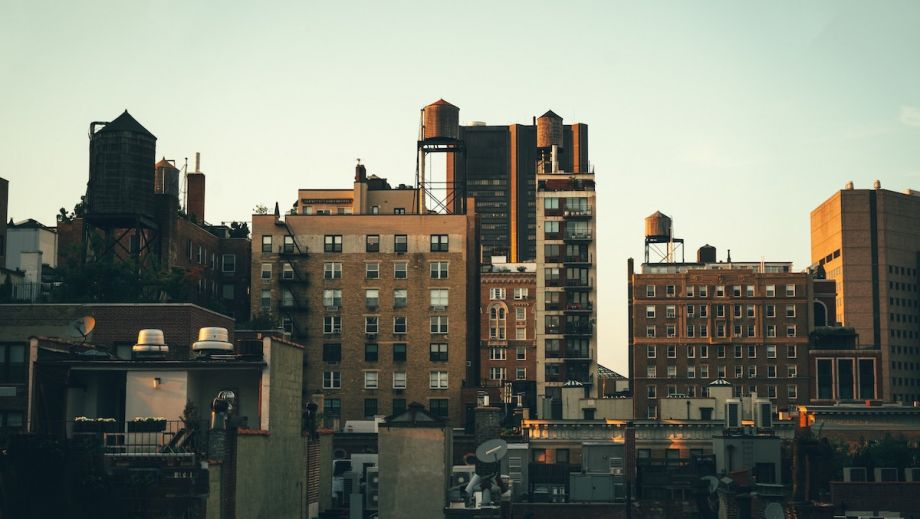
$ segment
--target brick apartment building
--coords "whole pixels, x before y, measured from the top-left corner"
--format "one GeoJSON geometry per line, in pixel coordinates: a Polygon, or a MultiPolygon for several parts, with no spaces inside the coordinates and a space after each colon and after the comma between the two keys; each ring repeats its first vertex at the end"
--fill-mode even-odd
{"type": "Polygon", "coordinates": [[[243,322],[249,319],[250,238],[224,225],[212,225],[205,221],[205,175],[200,171],[197,157],[195,171],[187,174],[187,198],[184,212],[180,211],[180,170],[166,158],[155,163],[155,137],[128,113],[119,116],[104,126],[90,135],[90,174],[82,216],[59,220],[57,228],[59,265],[83,261],[84,256],[92,261],[106,255],[120,260],[135,259],[146,268],[166,270],[181,268],[191,286],[190,292],[183,300],[217,309],[243,322]]]}
{"type": "Polygon", "coordinates": [[[889,400],[911,402],[920,400],[920,288],[920,224],[920,192],[909,189],[902,193],[883,189],[877,181],[874,189],[854,189],[850,182],[811,212],[811,256],[813,264],[823,266],[828,279],[837,281],[836,321],[855,330],[862,347],[876,347],[880,354],[879,396],[889,400]]]}
{"type": "Polygon", "coordinates": [[[531,407],[535,405],[536,357],[535,337],[536,275],[536,263],[496,263],[494,257],[492,264],[483,266],[480,275],[481,284],[480,295],[480,379],[485,387],[510,388],[510,393],[504,396],[523,396],[522,404],[531,407]]]}
{"type": "Polygon", "coordinates": [[[809,398],[808,372],[808,348],[812,319],[813,288],[811,274],[792,272],[791,262],[714,262],[715,250],[709,246],[712,260],[693,263],[646,263],[637,273],[629,260],[630,379],[632,386],[635,417],[659,417],[659,400],[679,395],[707,396],[709,382],[723,378],[732,384],[734,397],[753,394],[770,399],[779,410],[805,401],[809,398]]]}
{"type": "Polygon", "coordinates": [[[283,327],[305,346],[306,391],[324,394],[324,417],[329,426],[343,425],[346,420],[401,413],[414,400],[458,426],[461,422],[461,387],[478,383],[478,245],[475,215],[414,214],[415,190],[390,188],[384,179],[368,178],[364,166],[357,166],[353,191],[300,190],[296,214],[284,216],[253,215],[252,313],[280,316],[283,327]]]}

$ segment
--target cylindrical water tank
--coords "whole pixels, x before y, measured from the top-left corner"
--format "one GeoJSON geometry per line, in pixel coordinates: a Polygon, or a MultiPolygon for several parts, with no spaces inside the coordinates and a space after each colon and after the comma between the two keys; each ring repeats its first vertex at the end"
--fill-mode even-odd
{"type": "MultiPolygon", "coordinates": [[[[132,217],[144,216],[152,218],[155,214],[154,176],[150,174],[150,165],[155,162],[155,152],[156,138],[126,111],[118,117],[90,135],[90,152],[89,179],[86,196],[86,216],[97,216],[114,215],[132,217]]],[[[91,132],[98,123],[92,123],[91,132]]]]}
{"type": "Polygon", "coordinates": [[[550,148],[554,145],[562,149],[563,145],[563,121],[561,117],[550,110],[537,119],[537,147],[542,149],[545,148],[550,148]]]}
{"type": "Polygon", "coordinates": [[[155,165],[154,182],[154,192],[159,193],[168,194],[177,198],[179,197],[179,184],[180,170],[164,158],[155,165]]]}
{"type": "Polygon", "coordinates": [[[424,136],[425,140],[434,139],[459,139],[459,108],[440,98],[439,100],[424,107],[424,136]]]}
{"type": "Polygon", "coordinates": [[[708,244],[706,244],[699,248],[697,252],[697,263],[716,263],[716,254],[717,252],[715,247],[708,244]]]}
{"type": "Polygon", "coordinates": [[[659,211],[657,211],[645,219],[645,234],[646,238],[654,238],[662,240],[669,240],[671,237],[672,219],[659,211]]]}

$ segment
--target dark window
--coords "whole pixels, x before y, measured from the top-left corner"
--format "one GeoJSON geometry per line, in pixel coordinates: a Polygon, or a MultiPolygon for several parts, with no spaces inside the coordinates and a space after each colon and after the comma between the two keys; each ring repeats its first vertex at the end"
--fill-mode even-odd
{"type": "Polygon", "coordinates": [[[587,409],[583,409],[583,416],[585,420],[594,420],[595,418],[595,409],[591,409],[585,408],[587,409]]]}
{"type": "Polygon", "coordinates": [[[754,470],[754,476],[757,483],[762,484],[772,484],[776,483],[775,476],[775,463],[756,463],[754,470]]]}
{"type": "Polygon", "coordinates": [[[393,362],[402,362],[406,361],[407,347],[406,343],[394,343],[393,346],[393,362]]]}
{"type": "Polygon", "coordinates": [[[449,418],[448,417],[448,399],[430,399],[430,411],[433,416],[445,419],[449,418]]]}
{"type": "Polygon", "coordinates": [[[366,235],[366,252],[379,252],[380,243],[380,239],[379,235],[366,235]]]}
{"type": "Polygon", "coordinates": [[[855,398],[854,391],[855,374],[854,371],[854,359],[848,358],[837,359],[837,398],[841,400],[851,400],[855,398]]]}
{"type": "Polygon", "coordinates": [[[408,249],[407,244],[407,235],[395,235],[394,240],[394,252],[407,252],[408,249]]]}
{"type": "Polygon", "coordinates": [[[875,364],[873,359],[859,359],[859,399],[876,399],[875,384],[875,364]]]}
{"type": "MultiPolygon", "coordinates": [[[[555,449],[555,463],[561,463],[568,464],[570,459],[570,454],[569,449],[555,449]]],[[[587,409],[584,411],[588,411],[587,409]]]]}
{"type": "Polygon", "coordinates": [[[437,235],[430,235],[430,248],[431,252],[448,252],[448,235],[444,234],[439,234],[437,235]]]}
{"type": "Polygon", "coordinates": [[[342,252],[342,235],[324,235],[324,252],[342,252]]]}
{"type": "MultiPolygon", "coordinates": [[[[261,251],[264,253],[268,253],[272,252],[272,235],[262,235],[262,246],[261,251]]],[[[191,243],[189,240],[188,244],[190,249],[189,252],[189,257],[191,260],[191,243]]]]}
{"type": "Polygon", "coordinates": [[[404,413],[406,409],[406,399],[398,398],[394,398],[392,402],[392,414],[395,416],[404,413]]]}
{"type": "Polygon", "coordinates": [[[401,208],[397,207],[398,208],[394,208],[394,214],[401,215],[407,214],[405,208],[401,208]]]}
{"type": "Polygon", "coordinates": [[[283,253],[290,254],[294,253],[295,247],[294,240],[293,236],[285,235],[283,238],[283,253]]]}
{"type": "Polygon", "coordinates": [[[828,359],[819,359],[817,362],[817,398],[823,400],[829,400],[833,398],[833,369],[832,360],[828,359]]]}
{"type": "Polygon", "coordinates": [[[367,418],[371,418],[377,415],[378,409],[378,399],[364,399],[364,416],[367,418]]]}
{"type": "Polygon", "coordinates": [[[326,398],[324,401],[324,412],[325,416],[330,417],[337,417],[341,416],[341,400],[336,398],[326,398]]]}
{"type": "Polygon", "coordinates": [[[365,361],[370,362],[376,362],[378,359],[379,348],[378,344],[365,344],[365,361]]]}
{"type": "Polygon", "coordinates": [[[448,344],[444,343],[435,343],[430,345],[430,360],[434,362],[446,362],[448,359],[448,344]]]}
{"type": "Polygon", "coordinates": [[[333,343],[329,344],[323,344],[323,362],[341,362],[341,344],[333,343]]]}
{"type": "Polygon", "coordinates": [[[23,383],[27,380],[26,348],[26,344],[0,344],[0,382],[13,383],[23,383]]]}

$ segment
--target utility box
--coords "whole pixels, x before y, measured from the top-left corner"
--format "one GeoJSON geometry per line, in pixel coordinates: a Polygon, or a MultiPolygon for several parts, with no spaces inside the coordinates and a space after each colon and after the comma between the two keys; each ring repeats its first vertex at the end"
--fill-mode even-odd
{"type": "Polygon", "coordinates": [[[569,502],[613,502],[615,497],[613,477],[606,474],[572,473],[570,476],[570,483],[569,502]]]}

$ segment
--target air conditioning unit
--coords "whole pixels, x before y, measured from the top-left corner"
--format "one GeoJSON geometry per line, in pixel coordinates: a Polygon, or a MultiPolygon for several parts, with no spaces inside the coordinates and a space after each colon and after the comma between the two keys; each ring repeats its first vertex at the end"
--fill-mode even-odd
{"type": "Polygon", "coordinates": [[[431,311],[440,312],[446,311],[446,306],[440,305],[432,305],[431,307],[431,311]]]}
{"type": "Polygon", "coordinates": [[[875,482],[895,482],[899,481],[898,472],[897,468],[875,468],[874,470],[875,482]]]}
{"type": "Polygon", "coordinates": [[[862,467],[844,467],[843,470],[843,478],[844,482],[863,482],[867,481],[867,473],[866,468],[862,467]]]}
{"type": "Polygon", "coordinates": [[[335,312],[340,310],[340,307],[336,305],[332,305],[328,306],[324,306],[327,311],[335,312]]]}
{"type": "Polygon", "coordinates": [[[920,467],[906,467],[905,470],[905,481],[912,482],[920,482],[920,467]]]}
{"type": "Polygon", "coordinates": [[[728,399],[725,403],[725,428],[741,428],[741,401],[737,399],[728,399]]]}
{"type": "Polygon", "coordinates": [[[475,473],[475,465],[460,465],[452,467],[450,487],[466,486],[470,481],[475,473]]]}

